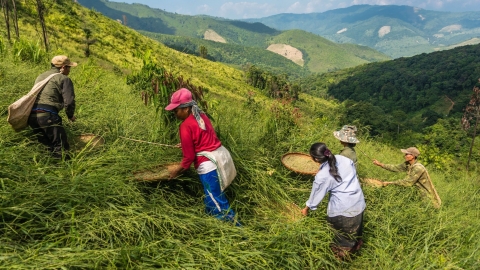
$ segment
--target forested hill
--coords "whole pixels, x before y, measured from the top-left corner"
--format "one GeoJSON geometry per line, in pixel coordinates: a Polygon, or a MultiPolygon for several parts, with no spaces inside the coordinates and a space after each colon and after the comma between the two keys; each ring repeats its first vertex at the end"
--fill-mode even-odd
{"type": "Polygon", "coordinates": [[[136,30],[141,30],[156,33],[197,38],[203,38],[206,30],[211,29],[224,38],[227,43],[241,44],[247,46],[253,46],[262,47],[266,46],[265,39],[281,32],[272,28],[268,27],[261,23],[250,23],[239,21],[233,21],[205,16],[191,16],[167,12],[160,9],[154,9],[142,4],[130,4],[100,0],[77,0],[80,4],[88,8],[92,8],[108,17],[119,21],[123,24],[136,30]]]}
{"type": "Polygon", "coordinates": [[[406,112],[414,112],[432,107],[440,100],[447,98],[453,101],[454,105],[449,113],[445,110],[445,114],[461,112],[468,98],[471,94],[472,88],[480,77],[480,44],[456,48],[451,50],[420,55],[408,58],[402,58],[387,62],[370,64],[354,69],[349,78],[332,85],[328,90],[329,94],[342,101],[348,99],[356,101],[367,101],[380,107],[387,113],[397,110],[402,110],[406,112]]]}
{"type": "MultiPolygon", "coordinates": [[[[467,104],[472,94],[472,90],[480,77],[480,44],[456,48],[451,50],[419,55],[408,58],[403,58],[381,63],[372,63],[361,66],[332,73],[307,77],[302,80],[303,89],[307,92],[322,97],[333,97],[344,102],[345,110],[342,115],[342,121],[356,124],[363,127],[368,127],[372,135],[379,135],[396,138],[402,132],[410,130],[420,132],[426,127],[432,126],[441,118],[452,119],[459,125],[463,110],[467,104]]],[[[454,124],[451,128],[457,129],[454,124]]]]}

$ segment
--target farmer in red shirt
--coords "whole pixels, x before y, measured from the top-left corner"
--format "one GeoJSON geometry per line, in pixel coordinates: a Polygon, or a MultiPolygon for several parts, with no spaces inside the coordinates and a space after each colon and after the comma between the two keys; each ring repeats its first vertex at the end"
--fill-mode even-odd
{"type": "Polygon", "coordinates": [[[214,216],[219,219],[235,222],[236,226],[240,225],[235,219],[235,213],[230,207],[229,203],[223,191],[237,174],[230,154],[226,148],[222,146],[209,119],[200,109],[197,104],[193,99],[192,94],[188,89],[182,88],[173,93],[170,104],[164,109],[173,111],[178,120],[182,120],[179,129],[180,139],[183,156],[181,164],[177,169],[171,172],[170,179],[175,178],[179,175],[188,170],[193,162],[203,186],[205,195],[204,202],[206,206],[206,213],[214,216]]]}

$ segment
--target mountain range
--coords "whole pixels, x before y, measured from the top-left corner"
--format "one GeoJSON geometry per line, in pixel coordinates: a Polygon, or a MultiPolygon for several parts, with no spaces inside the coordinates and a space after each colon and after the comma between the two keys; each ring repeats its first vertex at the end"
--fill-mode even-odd
{"type": "Polygon", "coordinates": [[[367,5],[357,5],[345,8],[332,10],[321,13],[297,14],[279,14],[263,18],[243,20],[249,22],[259,22],[273,28],[281,30],[300,29],[316,34],[338,43],[350,43],[367,46],[384,53],[393,58],[404,57],[446,49],[458,46],[476,44],[480,43],[480,12],[442,12],[426,10],[409,6],[387,5],[383,6],[367,5]]]}
{"type": "Polygon", "coordinates": [[[161,42],[170,47],[183,52],[199,55],[200,47],[205,47],[209,53],[206,58],[239,67],[248,64],[258,65],[268,70],[299,76],[310,72],[317,73],[332,71],[377,61],[383,61],[392,59],[386,55],[368,47],[351,44],[341,44],[333,42],[316,34],[301,30],[293,30],[281,31],[257,22],[236,21],[206,16],[190,16],[167,12],[159,9],[154,9],[142,4],[130,4],[114,2],[103,0],[77,0],[81,5],[96,10],[107,16],[148,36],[161,42]]]}

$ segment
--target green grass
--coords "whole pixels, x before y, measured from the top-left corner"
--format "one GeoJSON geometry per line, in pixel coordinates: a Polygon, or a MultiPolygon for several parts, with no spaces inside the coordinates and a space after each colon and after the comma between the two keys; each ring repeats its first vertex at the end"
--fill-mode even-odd
{"type": "MultiPolygon", "coordinates": [[[[477,173],[467,174],[454,164],[448,173],[428,167],[432,178],[443,201],[442,209],[437,210],[419,198],[415,189],[390,187],[379,189],[364,187],[367,203],[365,215],[365,245],[360,255],[353,262],[338,262],[328,248],[333,235],[325,220],[326,202],[307,218],[293,218],[288,206],[294,203],[302,207],[309,196],[312,179],[291,173],[280,164],[280,155],[292,151],[305,152],[314,141],[325,141],[335,153],[342,147],[331,133],[341,127],[335,114],[336,103],[302,94],[302,101],[298,102],[302,115],[299,119],[289,114],[292,108],[287,105],[281,115],[275,116],[270,109],[281,106],[244,83],[241,73],[223,65],[180,54],[138,36],[132,31],[124,28],[125,42],[109,41],[113,48],[97,46],[95,50],[109,53],[94,55],[89,59],[80,58],[81,46],[58,47],[54,53],[65,51],[81,64],[73,69],[70,76],[74,82],[78,105],[77,122],[66,125],[69,137],[85,133],[94,133],[104,136],[106,143],[103,148],[76,150],[70,162],[53,161],[28,130],[16,134],[4,120],[0,125],[0,269],[246,269],[479,269],[479,182],[477,173]],[[226,193],[244,226],[240,228],[204,215],[202,186],[193,170],[177,180],[154,183],[141,183],[132,179],[134,171],[181,159],[180,150],[123,140],[120,136],[171,144],[179,141],[166,139],[153,106],[144,106],[139,95],[126,85],[124,75],[113,67],[121,67],[126,74],[132,71],[137,60],[124,46],[136,39],[153,48],[164,65],[209,88],[206,98],[215,127],[224,145],[231,150],[239,174],[226,193]],[[130,59],[131,67],[118,64],[122,57],[130,59]],[[246,98],[248,92],[254,92],[253,101],[246,98]]],[[[5,118],[7,106],[30,89],[36,76],[48,67],[45,61],[40,64],[14,60],[9,46],[6,55],[0,59],[0,112],[5,118]]],[[[371,157],[386,163],[402,162],[401,152],[367,137],[360,136],[361,143],[356,147],[370,157],[359,154],[359,176],[393,180],[403,177],[385,171],[371,164],[371,157]]],[[[95,25],[97,35],[107,35],[118,23],[98,18],[101,25],[95,25]]],[[[66,40],[59,30],[56,39],[66,40]]],[[[56,5],[50,16],[58,16],[56,5]]]]}

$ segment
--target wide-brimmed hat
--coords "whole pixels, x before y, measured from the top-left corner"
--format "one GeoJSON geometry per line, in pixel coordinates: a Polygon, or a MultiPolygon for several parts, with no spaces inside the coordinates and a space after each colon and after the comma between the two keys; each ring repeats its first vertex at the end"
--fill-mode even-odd
{"type": "Polygon", "coordinates": [[[171,99],[171,101],[169,105],[165,107],[165,110],[172,110],[178,107],[179,105],[191,102],[193,99],[192,94],[189,90],[185,88],[181,88],[173,93],[171,99]]]}
{"type": "Polygon", "coordinates": [[[345,125],[338,131],[334,131],[333,133],[334,137],[338,139],[343,142],[350,143],[357,143],[361,142],[356,138],[356,133],[357,129],[356,126],[346,125],[345,125]]]}
{"type": "Polygon", "coordinates": [[[401,152],[405,154],[409,154],[414,156],[417,157],[420,155],[420,151],[415,147],[410,147],[406,149],[401,149],[401,152]]]}
{"type": "Polygon", "coordinates": [[[72,62],[67,56],[63,55],[56,55],[58,56],[54,56],[51,61],[52,64],[57,67],[68,66],[74,67],[78,65],[77,64],[76,62],[72,62]]]}

